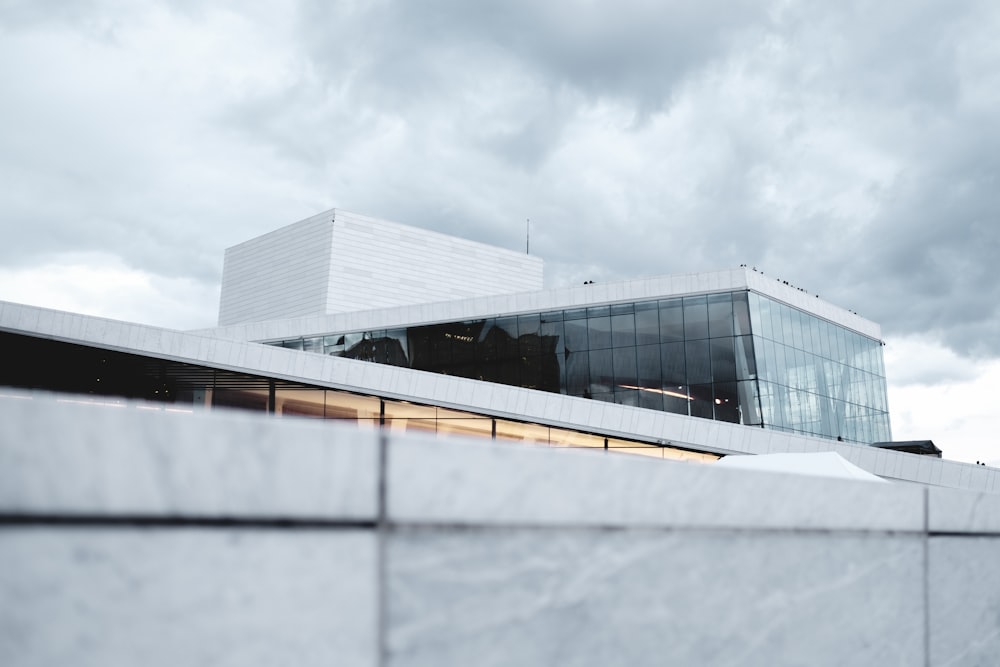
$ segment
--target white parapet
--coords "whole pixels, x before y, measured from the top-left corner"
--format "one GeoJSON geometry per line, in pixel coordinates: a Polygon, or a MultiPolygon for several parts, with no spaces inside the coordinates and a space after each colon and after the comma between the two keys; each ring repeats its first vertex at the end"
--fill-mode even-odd
{"type": "Polygon", "coordinates": [[[219,325],[224,325],[310,315],[319,315],[537,290],[542,288],[543,264],[541,258],[400,224],[353,214],[334,209],[226,249],[219,316],[219,325]]]}

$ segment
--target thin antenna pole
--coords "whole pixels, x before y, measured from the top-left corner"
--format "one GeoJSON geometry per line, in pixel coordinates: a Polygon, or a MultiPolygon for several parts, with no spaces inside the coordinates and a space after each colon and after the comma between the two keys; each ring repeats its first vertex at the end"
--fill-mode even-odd
{"type": "Polygon", "coordinates": [[[526,254],[530,254],[530,218],[526,218],[526,254]]]}

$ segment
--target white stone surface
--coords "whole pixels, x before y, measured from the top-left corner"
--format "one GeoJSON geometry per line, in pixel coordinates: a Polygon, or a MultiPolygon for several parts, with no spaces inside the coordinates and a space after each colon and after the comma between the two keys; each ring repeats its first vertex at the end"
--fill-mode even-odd
{"type": "Polygon", "coordinates": [[[320,214],[226,249],[225,253],[219,315],[219,324],[229,324],[248,321],[322,313],[325,311],[331,262],[332,232],[332,212],[320,214]]]}
{"type": "Polygon", "coordinates": [[[537,257],[413,227],[333,209],[227,249],[225,256],[219,322],[223,325],[344,312],[542,289],[543,262],[537,257]]]}
{"type": "Polygon", "coordinates": [[[148,667],[190,665],[342,665],[373,666],[378,665],[376,539],[372,531],[324,531],[12,527],[0,528],[0,664],[10,667],[141,665],[148,667]]]}
{"type": "Polygon", "coordinates": [[[1000,495],[993,493],[976,493],[957,489],[929,488],[928,529],[932,532],[982,534],[1000,535],[1000,495]]]}
{"type": "Polygon", "coordinates": [[[387,514],[393,522],[477,525],[522,525],[700,527],[749,529],[878,530],[918,532],[924,529],[924,489],[917,487],[726,469],[706,464],[638,459],[613,453],[565,450],[472,441],[462,445],[416,437],[388,441],[387,514]]]}
{"type": "Polygon", "coordinates": [[[853,536],[810,534],[565,530],[447,530],[398,530],[390,536],[388,548],[388,664],[397,667],[456,665],[580,666],[601,665],[924,665],[922,578],[924,545],[918,536],[853,536]]]}
{"type": "Polygon", "coordinates": [[[373,520],[377,512],[377,434],[328,424],[236,413],[168,413],[119,403],[117,407],[63,403],[41,398],[33,400],[0,400],[0,513],[157,515],[260,518],[293,516],[303,519],[342,520],[373,520]]]}
{"type": "Polygon", "coordinates": [[[928,582],[930,664],[935,666],[990,667],[997,665],[1000,650],[1000,539],[993,537],[930,537],[928,551],[928,582]]]}

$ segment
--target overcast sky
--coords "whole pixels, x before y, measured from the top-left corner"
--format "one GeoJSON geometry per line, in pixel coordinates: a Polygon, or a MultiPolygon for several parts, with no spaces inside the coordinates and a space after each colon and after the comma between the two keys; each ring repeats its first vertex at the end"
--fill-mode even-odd
{"type": "Polygon", "coordinates": [[[524,248],[525,218],[531,218],[531,252],[546,259],[547,286],[749,265],[881,323],[886,342],[894,438],[932,438],[950,459],[1000,461],[1000,280],[1000,4],[996,0],[875,3],[598,1],[253,2],[177,2],[0,0],[0,298],[178,328],[215,325],[223,248],[333,206],[515,249],[524,248]]]}

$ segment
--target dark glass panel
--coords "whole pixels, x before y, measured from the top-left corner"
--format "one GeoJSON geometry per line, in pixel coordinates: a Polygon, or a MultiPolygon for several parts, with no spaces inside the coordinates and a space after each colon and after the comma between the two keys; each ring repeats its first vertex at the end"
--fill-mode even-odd
{"type": "Polygon", "coordinates": [[[564,343],[566,351],[575,352],[581,352],[589,349],[588,338],[587,319],[568,321],[564,322],[564,343]]]}
{"type": "Polygon", "coordinates": [[[590,368],[590,377],[589,390],[592,395],[613,391],[614,381],[613,361],[612,350],[608,349],[602,350],[591,350],[589,354],[590,368]]]}
{"type": "Polygon", "coordinates": [[[687,340],[699,339],[708,337],[708,318],[707,299],[703,296],[696,297],[686,297],[683,299],[684,313],[684,335],[687,340]]]}
{"type": "Polygon", "coordinates": [[[614,348],[613,353],[614,376],[615,386],[620,387],[633,388],[639,386],[638,382],[636,362],[636,351],[634,347],[626,347],[622,348],[614,348]]]}
{"type": "Polygon", "coordinates": [[[731,336],[722,338],[714,338],[710,340],[711,362],[712,382],[730,382],[736,380],[736,364],[734,350],[734,340],[731,336]]]}
{"type": "Polygon", "coordinates": [[[659,319],[658,310],[655,302],[647,302],[645,303],[637,304],[635,316],[636,342],[638,345],[659,343],[659,319]]]}
{"type": "Polygon", "coordinates": [[[613,315],[611,318],[612,346],[617,348],[635,345],[635,316],[630,313],[626,314],[613,315]]]}
{"type": "Polygon", "coordinates": [[[685,343],[685,357],[687,373],[687,384],[697,384],[711,382],[712,378],[711,369],[709,340],[703,340],[689,341],[685,343]]]}
{"type": "Polygon", "coordinates": [[[380,344],[382,350],[381,354],[381,358],[385,360],[383,363],[405,367],[410,365],[410,355],[407,340],[406,329],[388,329],[380,344]]]}
{"type": "Polygon", "coordinates": [[[713,395],[712,384],[702,384],[700,385],[691,385],[689,388],[691,397],[690,406],[690,412],[691,416],[712,419],[714,414],[713,395]]]}
{"type": "Polygon", "coordinates": [[[584,307],[584,309],[577,309],[567,310],[563,311],[563,319],[567,321],[572,320],[586,319],[587,315],[587,311],[584,307]]]}
{"type": "Polygon", "coordinates": [[[598,393],[595,393],[590,396],[591,399],[604,402],[613,403],[614,401],[614,392],[602,392],[598,393]]]}
{"type": "Polygon", "coordinates": [[[565,349],[565,341],[563,337],[563,325],[562,320],[555,322],[543,322],[538,331],[541,341],[540,345],[544,355],[554,354],[560,357],[565,349]]]}
{"type": "Polygon", "coordinates": [[[585,395],[588,391],[590,379],[589,374],[589,356],[586,350],[574,352],[567,352],[565,359],[566,363],[566,390],[568,394],[579,396],[585,395]]]}
{"type": "Polygon", "coordinates": [[[661,342],[679,342],[684,340],[683,302],[680,298],[662,301],[659,304],[660,338],[661,342]]]}
{"type": "Polygon", "coordinates": [[[619,404],[631,406],[639,406],[640,397],[639,396],[640,392],[637,390],[629,390],[617,389],[614,393],[614,402],[619,404]]]}
{"type": "Polygon", "coordinates": [[[537,356],[543,353],[540,331],[541,326],[539,317],[536,315],[529,315],[518,317],[518,331],[519,335],[518,340],[520,356],[524,357],[537,356]]]}
{"type": "Polygon", "coordinates": [[[713,294],[708,296],[708,316],[709,336],[714,337],[733,336],[733,311],[732,296],[729,292],[724,294],[713,294]]]}
{"type": "Polygon", "coordinates": [[[649,409],[663,411],[664,407],[663,400],[665,396],[658,391],[639,391],[639,407],[649,409]]]}
{"type": "Polygon", "coordinates": [[[677,385],[687,385],[686,379],[685,346],[684,342],[671,342],[660,345],[661,356],[662,380],[662,386],[677,385]]]}
{"type": "Polygon", "coordinates": [[[524,358],[521,363],[521,369],[520,386],[532,389],[540,390],[545,380],[544,375],[544,368],[541,358],[537,356],[530,356],[524,358]]]}
{"type": "Polygon", "coordinates": [[[716,382],[714,387],[715,419],[721,421],[732,423],[740,423],[740,411],[737,387],[737,383],[733,382],[716,382]]]}
{"type": "MultiPolygon", "coordinates": [[[[445,335],[451,338],[452,362],[455,365],[470,366],[476,362],[478,341],[482,332],[483,320],[459,323],[451,326],[450,330],[446,330],[445,335]]],[[[467,378],[471,375],[462,375],[467,378]]]]}
{"type": "Polygon", "coordinates": [[[748,291],[732,293],[734,328],[735,335],[748,335],[752,334],[749,305],[748,291]]]}
{"type": "Polygon", "coordinates": [[[661,381],[662,377],[660,359],[660,345],[644,345],[636,347],[638,386],[642,387],[657,388],[661,388],[661,381]]]}
{"type": "Polygon", "coordinates": [[[517,342],[518,337],[517,318],[515,317],[496,318],[492,333],[495,344],[496,356],[499,361],[518,359],[519,353],[517,342]]]}
{"type": "Polygon", "coordinates": [[[591,317],[587,319],[588,331],[588,342],[590,350],[603,349],[612,347],[611,326],[611,317],[591,317]]]}
{"type": "Polygon", "coordinates": [[[663,391],[664,411],[676,414],[687,415],[689,414],[691,399],[688,387],[682,384],[680,385],[665,387],[663,391]]]}

